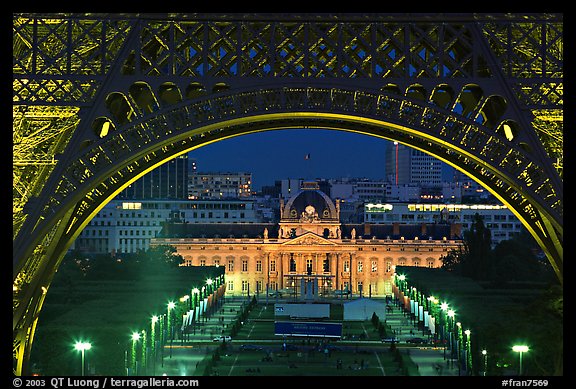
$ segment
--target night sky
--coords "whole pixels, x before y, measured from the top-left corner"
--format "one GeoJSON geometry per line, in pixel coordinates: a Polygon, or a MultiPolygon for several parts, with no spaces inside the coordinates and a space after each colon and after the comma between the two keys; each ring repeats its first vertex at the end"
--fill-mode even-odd
{"type": "Polygon", "coordinates": [[[342,131],[307,129],[286,129],[269,131],[239,136],[208,145],[189,153],[189,158],[195,158],[199,173],[218,172],[243,172],[252,173],[253,190],[259,190],[264,185],[273,185],[275,180],[290,178],[338,178],[345,177],[356,178],[385,179],[385,150],[391,142],[371,136],[342,131]],[[309,153],[310,159],[305,158],[309,153]]]}

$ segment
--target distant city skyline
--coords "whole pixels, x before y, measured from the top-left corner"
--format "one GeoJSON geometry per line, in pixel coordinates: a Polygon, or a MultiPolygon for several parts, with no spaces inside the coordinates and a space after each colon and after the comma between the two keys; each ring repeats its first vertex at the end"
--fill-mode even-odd
{"type": "MultiPolygon", "coordinates": [[[[386,180],[385,159],[386,149],[392,142],[376,137],[343,131],[312,129],[289,129],[269,131],[239,136],[214,143],[190,152],[188,157],[195,159],[199,173],[216,172],[244,172],[252,174],[252,190],[260,190],[262,186],[271,186],[277,180],[289,178],[366,178],[378,180],[386,180]]],[[[446,166],[443,179],[451,179],[453,169],[446,166]]]]}

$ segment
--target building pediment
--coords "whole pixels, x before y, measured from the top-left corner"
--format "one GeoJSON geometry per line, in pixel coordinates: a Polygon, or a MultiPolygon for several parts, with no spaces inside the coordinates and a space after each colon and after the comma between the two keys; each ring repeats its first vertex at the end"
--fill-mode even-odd
{"type": "Polygon", "coordinates": [[[311,232],[307,232],[307,233],[283,243],[283,245],[329,245],[333,246],[338,245],[334,242],[319,236],[311,232]]]}

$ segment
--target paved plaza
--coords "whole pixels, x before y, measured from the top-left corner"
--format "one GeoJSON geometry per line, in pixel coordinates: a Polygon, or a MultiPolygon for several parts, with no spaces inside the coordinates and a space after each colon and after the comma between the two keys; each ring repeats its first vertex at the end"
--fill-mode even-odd
{"type": "MultiPolygon", "coordinates": [[[[181,335],[165,346],[163,359],[159,358],[148,368],[153,375],[184,376],[199,376],[203,374],[202,361],[211,357],[220,344],[211,340],[218,335],[228,335],[232,325],[244,308],[248,301],[236,298],[226,298],[223,304],[214,312],[187,334],[181,335]]],[[[416,368],[411,371],[410,375],[431,376],[457,376],[466,372],[459,372],[456,364],[447,359],[444,348],[413,345],[409,346],[405,343],[405,339],[416,336],[425,337],[422,331],[418,331],[399,307],[390,305],[386,318],[386,322],[396,334],[400,341],[398,348],[403,355],[410,358],[416,368]]],[[[242,328],[242,339],[234,338],[226,347],[223,358],[229,358],[231,365],[222,371],[218,371],[218,375],[234,375],[240,370],[234,366],[234,361],[244,355],[239,351],[242,345],[254,342],[269,348],[280,351],[282,339],[269,335],[266,339],[259,337],[253,330],[262,316],[269,313],[265,309],[272,309],[274,301],[268,301],[269,305],[265,306],[265,300],[261,300],[251,312],[242,328]]],[[[380,340],[371,335],[361,340],[339,340],[331,343],[341,350],[349,350],[350,354],[362,351],[376,355],[376,363],[371,367],[374,375],[393,375],[390,367],[379,365],[378,355],[374,350],[387,350],[380,340]]],[[[300,366],[315,363],[321,359],[310,359],[298,352],[300,366]]],[[[372,331],[371,322],[364,322],[359,325],[367,335],[372,331]]],[[[344,354],[349,351],[339,351],[344,354]]]]}

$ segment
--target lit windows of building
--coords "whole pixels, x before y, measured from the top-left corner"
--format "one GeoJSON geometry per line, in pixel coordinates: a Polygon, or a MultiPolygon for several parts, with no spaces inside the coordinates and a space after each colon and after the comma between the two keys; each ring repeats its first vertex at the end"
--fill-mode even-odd
{"type": "Polygon", "coordinates": [[[188,186],[188,199],[213,199],[236,198],[246,198],[252,196],[252,179],[250,173],[229,173],[194,173],[189,175],[188,186]]]}
{"type": "Polygon", "coordinates": [[[220,225],[218,229],[210,230],[199,224],[196,229],[192,223],[167,223],[161,236],[153,239],[151,244],[166,244],[174,246],[179,254],[186,258],[186,265],[200,266],[204,257],[214,258],[219,250],[228,250],[226,278],[242,285],[241,291],[228,289],[226,294],[256,293],[256,285],[262,285],[259,291],[284,289],[297,290],[302,287],[302,283],[314,280],[317,284],[334,291],[349,287],[353,293],[359,293],[359,285],[366,286],[365,294],[385,295],[391,291],[391,280],[395,266],[411,266],[424,264],[434,267],[441,266],[440,258],[446,250],[459,248],[463,242],[456,232],[460,230],[452,223],[369,223],[345,224],[340,222],[338,201],[334,202],[312,184],[308,184],[286,201],[280,200],[280,219],[278,223],[246,223],[220,225]],[[235,259],[242,261],[240,269],[231,265],[235,259]],[[369,271],[363,271],[364,261],[370,266],[369,271]],[[241,252],[242,256],[237,256],[236,251],[241,252]],[[386,273],[378,270],[386,268],[386,273]],[[363,253],[370,256],[362,257],[363,253]]]}
{"type": "Polygon", "coordinates": [[[350,263],[347,259],[346,261],[344,261],[343,267],[343,271],[347,273],[351,272],[350,271],[350,263]]]}

